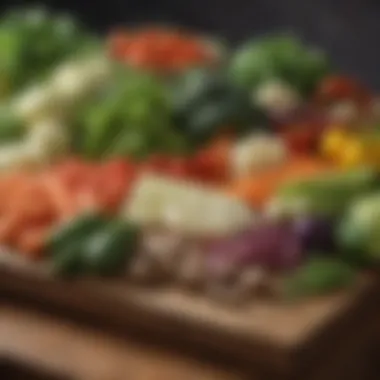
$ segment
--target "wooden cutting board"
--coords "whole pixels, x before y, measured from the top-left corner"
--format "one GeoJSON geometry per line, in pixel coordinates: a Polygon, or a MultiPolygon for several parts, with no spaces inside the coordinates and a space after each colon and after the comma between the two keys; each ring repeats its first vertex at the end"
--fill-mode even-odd
{"type": "MultiPolygon", "coordinates": [[[[349,291],[292,305],[271,301],[257,300],[242,308],[230,308],[213,303],[203,297],[172,288],[146,289],[134,286],[122,280],[86,280],[66,282],[52,278],[44,272],[43,268],[20,262],[9,256],[2,260],[0,267],[0,291],[4,295],[21,297],[74,318],[79,316],[96,321],[102,325],[111,325],[119,334],[133,330],[141,332],[150,339],[158,339],[172,346],[203,356],[218,354],[219,361],[249,370],[284,379],[288,378],[311,379],[310,373],[322,372],[325,362],[338,355],[345,357],[356,347],[367,347],[373,333],[368,330],[374,318],[380,316],[379,287],[371,278],[364,278],[349,291]]],[[[329,364],[330,368],[338,365],[339,359],[329,364]]],[[[335,373],[334,380],[340,377],[335,373]]],[[[323,374],[325,380],[329,377],[323,374]]]]}
{"type": "Polygon", "coordinates": [[[0,307],[0,360],[0,379],[5,380],[41,380],[191,380],[201,379],[206,380],[238,380],[243,378],[236,373],[230,373],[176,354],[158,350],[156,348],[110,336],[94,329],[76,324],[41,312],[3,303],[0,307]]]}

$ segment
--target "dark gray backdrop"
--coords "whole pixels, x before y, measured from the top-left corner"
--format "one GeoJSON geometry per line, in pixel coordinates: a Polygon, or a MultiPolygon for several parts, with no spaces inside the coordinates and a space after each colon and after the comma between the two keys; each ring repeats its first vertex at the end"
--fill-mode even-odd
{"type": "MultiPolygon", "coordinates": [[[[74,11],[89,26],[103,32],[115,24],[132,23],[155,21],[177,23],[204,31],[223,35],[234,43],[249,36],[275,30],[292,30],[302,35],[305,39],[322,47],[328,51],[337,65],[345,72],[355,75],[380,91],[380,0],[217,0],[109,0],[98,2],[91,0],[55,0],[43,2],[51,7],[74,11]]],[[[1,1],[1,7],[7,7],[7,3],[14,5],[21,2],[11,1],[7,2],[1,1]]]]}

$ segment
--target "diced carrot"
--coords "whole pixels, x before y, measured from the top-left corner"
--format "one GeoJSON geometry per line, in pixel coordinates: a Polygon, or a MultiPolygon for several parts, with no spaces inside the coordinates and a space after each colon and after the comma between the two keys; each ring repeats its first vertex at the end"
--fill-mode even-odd
{"type": "Polygon", "coordinates": [[[29,258],[33,259],[37,259],[42,256],[47,234],[48,229],[45,227],[38,227],[40,226],[34,227],[28,226],[28,228],[25,228],[19,235],[17,239],[16,247],[21,254],[25,254],[29,258]]]}
{"type": "Polygon", "coordinates": [[[19,213],[26,222],[39,223],[42,221],[46,221],[53,220],[57,214],[54,208],[54,205],[50,196],[46,188],[41,181],[37,180],[35,181],[31,181],[27,187],[22,191],[10,198],[8,206],[10,211],[19,213]]]}
{"type": "Polygon", "coordinates": [[[84,187],[81,189],[77,189],[79,190],[75,192],[74,197],[77,209],[76,212],[79,212],[87,210],[94,210],[98,209],[99,205],[99,203],[98,196],[95,189],[90,187],[84,187]]]}
{"type": "Polygon", "coordinates": [[[65,186],[63,184],[58,177],[51,176],[45,177],[43,182],[47,191],[51,198],[53,205],[55,211],[58,219],[65,219],[72,216],[76,213],[78,209],[78,205],[76,200],[72,192],[65,186]]]}
{"type": "Polygon", "coordinates": [[[295,158],[281,166],[272,169],[266,172],[255,176],[251,176],[237,180],[228,186],[226,190],[228,194],[239,198],[248,204],[253,207],[262,207],[282,184],[286,181],[301,178],[309,177],[319,173],[331,170],[331,166],[319,159],[311,158],[295,158]]]}
{"type": "Polygon", "coordinates": [[[22,216],[14,212],[10,214],[3,216],[0,221],[0,245],[5,246],[13,246],[13,245],[18,237],[22,228],[22,216]]]}

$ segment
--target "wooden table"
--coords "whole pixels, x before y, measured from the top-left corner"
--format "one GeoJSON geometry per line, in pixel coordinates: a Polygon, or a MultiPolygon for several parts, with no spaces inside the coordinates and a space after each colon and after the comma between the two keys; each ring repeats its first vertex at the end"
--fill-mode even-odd
{"type": "Polygon", "coordinates": [[[98,331],[71,323],[45,314],[20,307],[3,304],[0,308],[0,358],[23,362],[52,372],[61,375],[67,375],[69,380],[193,380],[206,380],[211,379],[228,380],[243,379],[240,375],[217,369],[209,365],[187,359],[176,354],[158,350],[154,348],[112,337],[98,331]]]}

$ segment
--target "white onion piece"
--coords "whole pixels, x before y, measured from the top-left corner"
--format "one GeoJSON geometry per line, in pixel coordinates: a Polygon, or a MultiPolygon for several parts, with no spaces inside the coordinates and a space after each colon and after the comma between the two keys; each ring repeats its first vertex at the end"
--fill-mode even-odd
{"type": "Polygon", "coordinates": [[[278,80],[273,80],[264,83],[256,90],[253,95],[253,99],[254,103],[268,112],[272,114],[285,114],[292,111],[300,106],[301,102],[301,98],[294,88],[282,81],[278,80]]]}
{"type": "Polygon", "coordinates": [[[237,143],[233,149],[231,155],[231,174],[235,177],[241,177],[256,171],[265,170],[263,169],[283,163],[287,157],[288,151],[283,140],[278,137],[264,134],[254,134],[237,143]]]}
{"type": "Polygon", "coordinates": [[[155,223],[173,228],[182,233],[206,236],[231,234],[253,224],[256,219],[255,214],[245,205],[236,199],[231,198],[216,190],[207,188],[197,184],[173,179],[164,178],[149,174],[142,177],[135,187],[124,211],[124,217],[145,226],[155,223]],[[151,213],[146,205],[152,205],[151,213]]]}
{"type": "Polygon", "coordinates": [[[84,60],[66,63],[58,68],[52,79],[51,84],[52,92],[64,103],[72,103],[98,87],[100,85],[107,79],[111,72],[111,66],[109,61],[102,57],[92,57],[84,60]]]}

